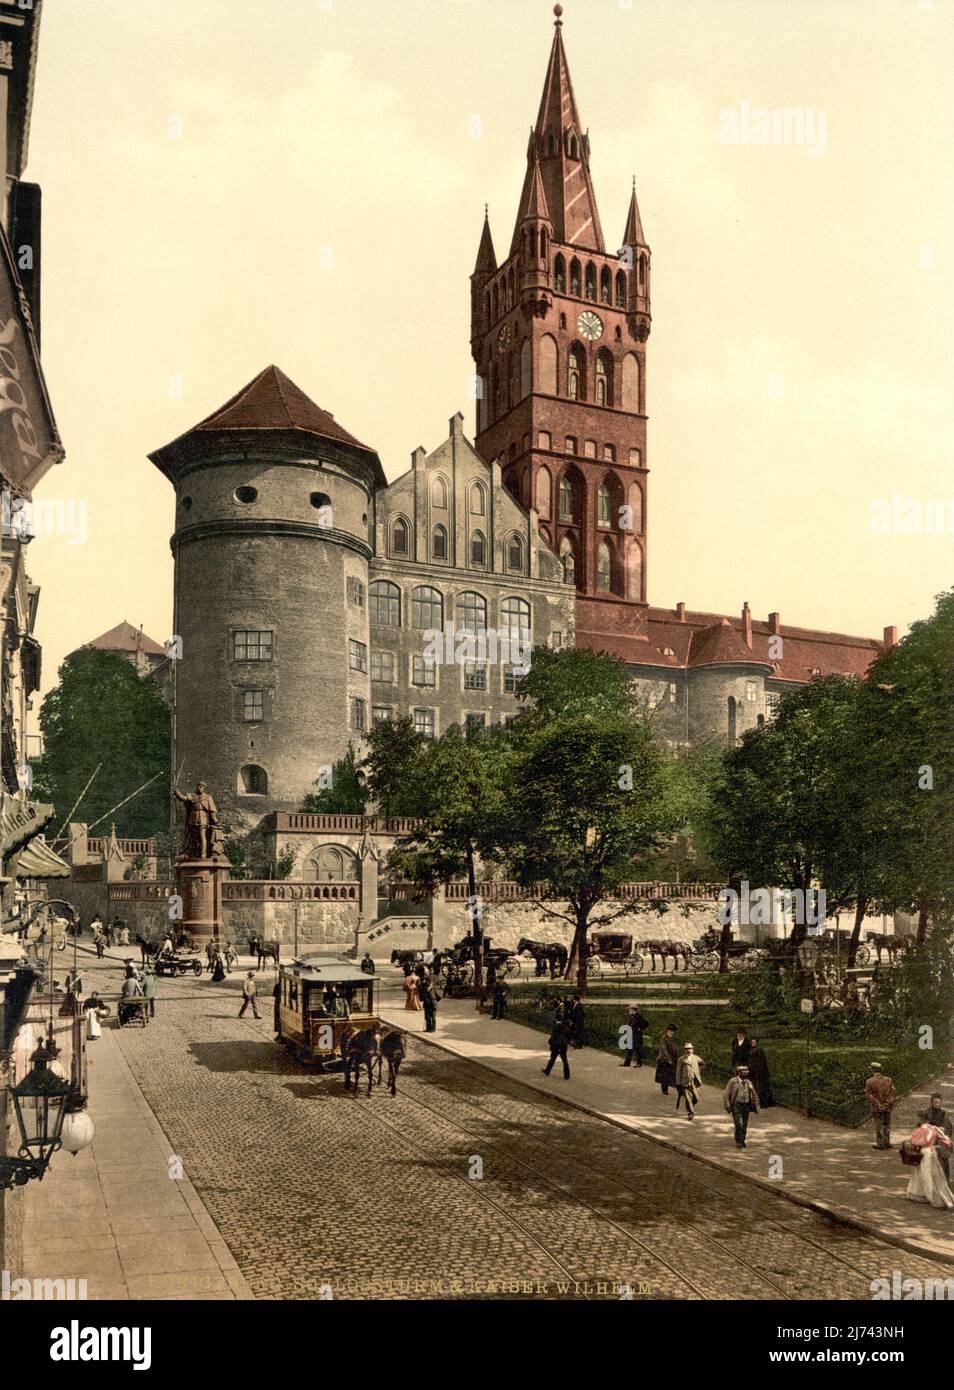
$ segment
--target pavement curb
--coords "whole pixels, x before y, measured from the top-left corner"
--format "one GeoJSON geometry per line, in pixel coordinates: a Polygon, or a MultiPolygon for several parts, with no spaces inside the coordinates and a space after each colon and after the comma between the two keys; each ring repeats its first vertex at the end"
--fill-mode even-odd
{"type": "Polygon", "coordinates": [[[717,1158],[702,1154],[678,1141],[662,1137],[633,1123],[606,1114],[571,1097],[543,1090],[531,1081],[516,1078],[485,1060],[473,1057],[455,1046],[439,1040],[432,1034],[410,1032],[408,1036],[504,1078],[629,1133],[633,1134],[736,1178],[741,1178],[776,1196],[821,1215],[837,1224],[858,1230],[883,1242],[918,1256],[954,1266],[954,1254],[934,1249],[884,1229],[849,1210],[786,1190],[768,1179],[740,1171],[717,1158]]]}

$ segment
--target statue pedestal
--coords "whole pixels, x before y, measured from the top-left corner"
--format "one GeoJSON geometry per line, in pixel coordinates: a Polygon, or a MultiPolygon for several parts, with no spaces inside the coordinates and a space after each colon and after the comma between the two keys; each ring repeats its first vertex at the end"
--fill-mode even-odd
{"type": "Polygon", "coordinates": [[[189,933],[201,949],[209,940],[222,941],[221,883],[229,875],[231,866],[228,860],[200,859],[180,859],[175,864],[176,886],[183,905],[183,913],[179,925],[189,933]]]}

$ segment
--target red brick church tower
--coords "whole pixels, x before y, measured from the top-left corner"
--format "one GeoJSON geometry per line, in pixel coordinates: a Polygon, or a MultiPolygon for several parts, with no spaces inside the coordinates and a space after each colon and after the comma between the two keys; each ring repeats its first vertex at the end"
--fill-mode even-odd
{"type": "Polygon", "coordinates": [[[650,251],[644,237],[634,187],[621,246],[606,248],[591,178],[589,138],[580,121],[562,40],[561,6],[557,5],[555,31],[538,117],[529,139],[527,171],[508,257],[498,266],[488,219],[484,223],[472,285],[472,350],[479,382],[476,445],[485,460],[499,460],[506,486],[524,506],[538,508],[541,533],[563,560],[577,587],[577,643],[599,646],[599,633],[639,634],[646,602],[646,345],[650,330],[650,251]]]}

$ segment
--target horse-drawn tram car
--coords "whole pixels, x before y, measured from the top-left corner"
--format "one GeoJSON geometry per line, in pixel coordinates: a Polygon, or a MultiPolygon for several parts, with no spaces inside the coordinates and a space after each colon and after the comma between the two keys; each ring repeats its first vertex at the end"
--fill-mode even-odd
{"type": "Polygon", "coordinates": [[[381,1020],[375,1009],[376,978],[363,973],[357,965],[345,961],[309,958],[282,965],[279,971],[279,1038],[298,1060],[322,1068],[341,1067],[344,1060],[344,1043],[356,1033],[381,1029],[381,1020]]]}

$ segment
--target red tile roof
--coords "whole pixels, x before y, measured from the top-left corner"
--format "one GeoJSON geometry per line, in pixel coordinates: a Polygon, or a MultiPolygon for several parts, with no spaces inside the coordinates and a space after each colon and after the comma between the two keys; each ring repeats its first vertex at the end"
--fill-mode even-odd
{"type": "Polygon", "coordinates": [[[300,429],[326,439],[335,440],[373,452],[337,423],[332,415],[318,406],[277,367],[271,364],[221,407],[189,430],[188,434],[198,431],[281,429],[300,429]]]}

